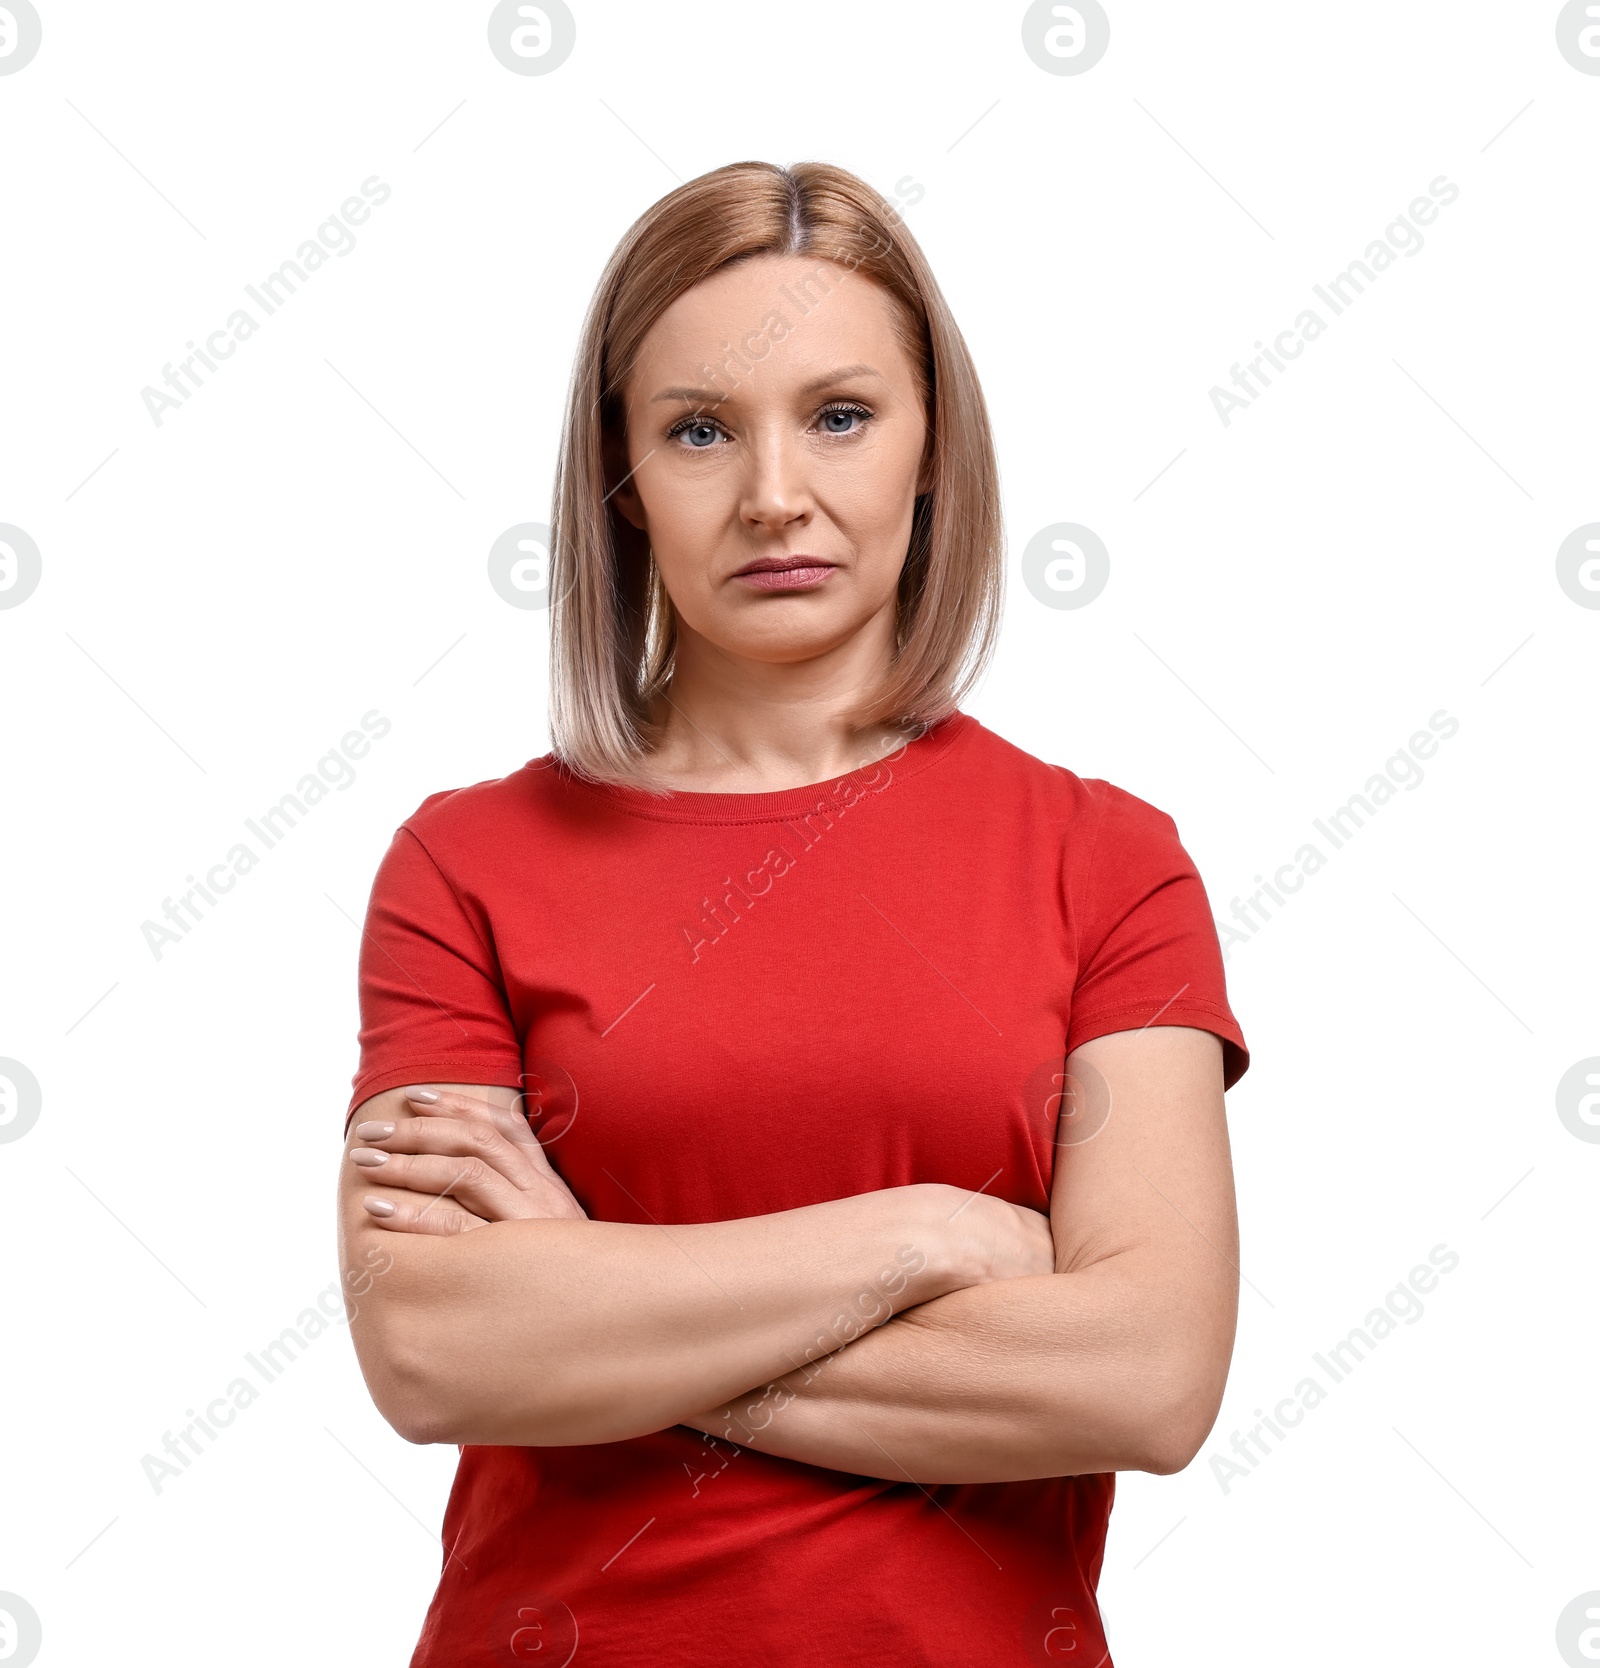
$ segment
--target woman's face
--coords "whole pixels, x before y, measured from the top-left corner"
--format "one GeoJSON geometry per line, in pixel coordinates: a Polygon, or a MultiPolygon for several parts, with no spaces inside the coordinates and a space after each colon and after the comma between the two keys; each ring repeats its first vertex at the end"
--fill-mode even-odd
{"type": "Polygon", "coordinates": [[[915,496],[928,487],[923,468],[928,429],[916,376],[894,328],[894,304],[881,286],[841,265],[812,257],[762,256],[728,267],[680,296],[646,335],[624,395],[629,476],[613,497],[628,521],[645,531],[679,622],[679,657],[705,650],[767,663],[792,663],[825,655],[869,628],[880,651],[893,649],[896,587],[908,548],[915,496]]]}

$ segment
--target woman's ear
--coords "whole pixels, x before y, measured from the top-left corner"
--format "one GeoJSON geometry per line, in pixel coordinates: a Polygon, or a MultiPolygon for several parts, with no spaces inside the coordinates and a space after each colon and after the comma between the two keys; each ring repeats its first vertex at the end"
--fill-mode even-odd
{"type": "Polygon", "coordinates": [[[634,484],[633,473],[629,470],[625,444],[620,436],[606,433],[602,441],[602,458],[607,480],[620,483],[609,490],[609,500],[632,526],[643,533],[648,531],[644,508],[634,484]]]}

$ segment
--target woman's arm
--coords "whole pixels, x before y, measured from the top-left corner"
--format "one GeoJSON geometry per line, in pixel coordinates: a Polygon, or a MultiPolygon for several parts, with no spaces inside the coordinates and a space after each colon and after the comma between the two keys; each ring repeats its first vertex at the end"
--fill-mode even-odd
{"type": "Polygon", "coordinates": [[[1216,1420],[1231,1354],[1237,1307],[1237,1229],[1223,1097],[1220,1043],[1211,1033],[1184,1027],[1155,1027],[1096,1038],[1073,1052],[1068,1069],[1081,1082],[1101,1081],[1063,1127],[1051,1197],[1057,1272],[959,1290],[915,1307],[821,1361],[683,1423],[765,1452],[858,1474],[919,1483],[984,1482],[1129,1469],[1169,1473],[1188,1465],[1216,1420]]]}
{"type": "Polygon", "coordinates": [[[877,1319],[967,1286],[1048,1268],[1052,1252],[1048,1222],[1041,1214],[938,1184],[894,1188],[764,1216],[684,1226],[586,1220],[534,1141],[512,1148],[514,1090],[465,1087],[445,1091],[444,1109],[474,1109],[466,1120],[416,1116],[401,1089],[365,1101],[354,1116],[340,1190],[341,1264],[358,1280],[386,1254],[386,1272],[367,1281],[351,1337],[378,1409],[414,1442],[555,1445],[615,1441],[668,1427],[754,1383],[795,1369],[840,1345],[839,1315],[876,1310],[877,1319]],[[376,1165],[348,1159],[356,1151],[390,1155],[376,1165]],[[374,1198],[394,1211],[381,1219],[363,1202],[374,1198]],[[520,1210],[519,1186],[534,1203],[520,1210]]]}

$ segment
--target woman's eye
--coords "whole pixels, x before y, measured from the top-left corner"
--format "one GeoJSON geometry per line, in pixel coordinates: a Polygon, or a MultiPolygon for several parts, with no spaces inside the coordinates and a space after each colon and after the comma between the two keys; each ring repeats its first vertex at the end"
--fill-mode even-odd
{"type": "Polygon", "coordinates": [[[839,435],[851,433],[853,429],[865,416],[865,412],[848,408],[836,408],[823,413],[820,420],[823,433],[839,435]]]}
{"type": "Polygon", "coordinates": [[[695,422],[678,431],[679,436],[687,441],[690,446],[700,450],[713,444],[718,437],[720,431],[714,425],[703,422],[695,422]]]}

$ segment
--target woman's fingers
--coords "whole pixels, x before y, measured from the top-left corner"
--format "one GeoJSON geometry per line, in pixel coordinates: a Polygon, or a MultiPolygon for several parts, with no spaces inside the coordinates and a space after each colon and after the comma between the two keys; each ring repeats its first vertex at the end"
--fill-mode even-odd
{"type": "Polygon", "coordinates": [[[349,1161],[367,1173],[375,1183],[442,1199],[448,1195],[471,1213],[488,1221],[515,1220],[545,1215],[534,1192],[522,1190],[497,1169],[481,1158],[444,1155],[391,1153],[375,1147],[356,1146],[350,1150],[349,1161]]]}
{"type": "Polygon", "coordinates": [[[395,1153],[478,1158],[500,1172],[513,1185],[523,1189],[533,1186],[540,1173],[530,1161],[525,1150],[509,1141],[494,1125],[478,1118],[461,1118],[440,1114],[392,1121],[370,1121],[357,1125],[354,1132],[358,1140],[370,1148],[395,1153]]]}
{"type": "Polygon", "coordinates": [[[372,1121],[357,1125],[353,1133],[360,1146],[352,1149],[349,1161],[376,1177],[394,1178],[397,1184],[443,1188],[493,1220],[540,1218],[587,1219],[587,1215],[558,1175],[534,1171],[504,1141],[486,1155],[475,1136],[462,1133],[464,1127],[449,1120],[408,1119],[393,1123],[372,1121]],[[410,1172],[418,1181],[404,1182],[405,1166],[388,1162],[405,1156],[440,1160],[438,1167],[410,1172]],[[471,1198],[463,1191],[466,1187],[474,1189],[471,1198]]]}
{"type": "MultiPolygon", "coordinates": [[[[586,1219],[587,1214],[551,1162],[518,1106],[500,1106],[480,1096],[456,1090],[420,1087],[405,1091],[410,1110],[418,1116],[410,1122],[465,1123],[478,1128],[491,1127],[503,1138],[504,1146],[479,1147],[477,1153],[498,1164],[508,1148],[527,1168],[501,1164],[502,1169],[538,1199],[540,1207],[532,1215],[586,1219]]],[[[386,1139],[373,1145],[391,1146],[386,1139]]]]}
{"type": "Polygon", "coordinates": [[[372,1224],[393,1231],[444,1236],[450,1236],[488,1225],[486,1221],[463,1209],[453,1198],[419,1194],[400,1189],[387,1187],[364,1196],[362,1202],[372,1224]]]}
{"type": "Polygon", "coordinates": [[[523,1112],[521,1095],[516,1105],[504,1106],[482,1097],[465,1094],[456,1090],[437,1090],[420,1087],[406,1090],[406,1097],[413,1111],[420,1115],[474,1120],[491,1124],[508,1142],[542,1156],[542,1149],[523,1112]]]}

